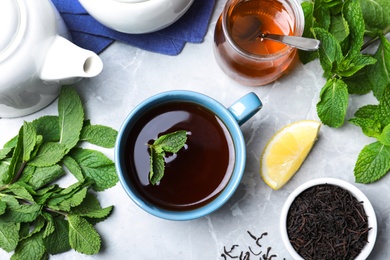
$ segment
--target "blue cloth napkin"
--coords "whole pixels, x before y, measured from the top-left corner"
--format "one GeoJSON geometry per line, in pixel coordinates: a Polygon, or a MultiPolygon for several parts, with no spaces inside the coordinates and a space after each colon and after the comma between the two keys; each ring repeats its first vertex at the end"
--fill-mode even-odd
{"type": "Polygon", "coordinates": [[[72,41],[77,45],[81,47],[95,52],[100,53],[116,40],[145,50],[172,56],[177,55],[181,52],[187,42],[196,43],[202,43],[208,28],[210,18],[215,4],[215,0],[195,0],[189,9],[180,19],[170,26],[166,28],[156,32],[144,34],[129,34],[121,33],[106,27],[98,22],[90,16],[77,0],[52,0],[52,1],[60,13],[68,28],[72,37],[72,41]]]}

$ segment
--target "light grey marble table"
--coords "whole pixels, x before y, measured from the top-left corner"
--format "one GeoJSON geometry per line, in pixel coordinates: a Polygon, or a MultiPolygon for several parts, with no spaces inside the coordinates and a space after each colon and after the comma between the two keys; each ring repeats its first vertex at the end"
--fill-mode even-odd
{"type": "MultiPolygon", "coordinates": [[[[93,124],[102,124],[118,129],[129,112],[139,103],[152,95],[168,90],[182,89],[193,90],[209,95],[227,106],[248,92],[253,91],[262,99],[264,106],[262,110],[242,126],[247,148],[247,163],[245,173],[239,188],[227,204],[211,215],[195,220],[183,222],[168,221],[149,215],[137,206],[129,199],[119,183],[114,187],[97,195],[103,206],[115,205],[112,217],[96,226],[103,239],[102,252],[94,256],[86,256],[73,251],[51,257],[51,259],[175,259],[198,260],[223,259],[224,248],[230,250],[233,245],[238,245],[233,251],[232,256],[247,251],[249,247],[264,253],[271,247],[270,253],[278,256],[272,259],[291,259],[282,243],[279,228],[279,217],[283,205],[288,195],[301,184],[312,179],[322,177],[335,177],[350,182],[362,190],[371,201],[376,212],[378,223],[378,235],[376,244],[369,259],[390,259],[390,174],[374,184],[364,185],[354,183],[353,168],[359,153],[362,148],[373,140],[363,135],[360,128],[347,123],[341,129],[333,129],[325,126],[321,128],[318,141],[301,168],[289,183],[280,190],[274,191],[265,184],[259,175],[259,157],[266,143],[278,129],[297,120],[308,119],[318,120],[316,109],[320,89],[325,83],[320,65],[317,61],[304,65],[296,63],[289,74],[268,85],[260,87],[249,87],[238,84],[227,77],[220,69],[214,59],[212,51],[214,27],[225,1],[217,1],[207,34],[202,44],[187,44],[182,53],[175,57],[166,56],[145,51],[119,43],[112,45],[100,55],[104,63],[104,70],[99,76],[79,82],[75,86],[83,101],[87,116],[93,124]],[[257,237],[266,232],[268,234],[259,241],[262,247],[258,248],[248,232],[257,237]]],[[[10,119],[0,119],[0,142],[1,146],[16,134],[24,121],[32,121],[42,115],[57,115],[57,100],[49,106],[34,114],[20,118],[10,119]]],[[[376,103],[375,98],[370,94],[362,96],[350,96],[347,118],[351,118],[356,110],[363,105],[376,103]]],[[[102,149],[104,153],[113,159],[113,149],[102,149]]],[[[10,254],[0,251],[0,259],[9,258],[10,254]]]]}

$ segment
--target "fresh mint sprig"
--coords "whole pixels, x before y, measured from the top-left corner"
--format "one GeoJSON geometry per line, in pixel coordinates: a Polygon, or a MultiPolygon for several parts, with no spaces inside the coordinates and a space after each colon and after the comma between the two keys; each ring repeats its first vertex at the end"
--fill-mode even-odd
{"type": "Polygon", "coordinates": [[[178,153],[181,148],[183,148],[187,140],[187,130],[180,130],[175,132],[169,133],[161,136],[156,140],[155,140],[153,144],[149,145],[150,155],[150,170],[149,179],[151,184],[154,185],[160,181],[164,175],[165,163],[165,158],[166,152],[175,154],[178,153]]]}
{"type": "Polygon", "coordinates": [[[314,53],[299,52],[300,59],[305,64],[318,58],[324,72],[323,76],[327,79],[325,86],[321,89],[319,102],[317,104],[317,113],[322,122],[328,126],[337,128],[344,125],[348,104],[348,100],[351,94],[356,94],[360,95],[372,92],[379,101],[379,105],[368,105],[360,108],[350,122],[361,127],[364,134],[377,139],[377,141],[363,148],[357,159],[354,171],[357,182],[369,183],[377,180],[386,174],[390,169],[389,133],[390,129],[390,96],[388,92],[390,87],[390,41],[384,36],[390,32],[390,0],[313,0],[302,3],[305,19],[305,25],[304,36],[316,38],[321,41],[321,46],[318,52],[314,53]],[[379,40],[378,46],[374,54],[363,54],[364,50],[379,40]]]}
{"type": "Polygon", "coordinates": [[[378,105],[368,105],[360,108],[355,114],[355,118],[350,119],[349,121],[354,124],[361,127],[364,134],[377,140],[377,141],[365,146],[359,154],[354,170],[354,174],[357,182],[364,183],[370,183],[375,181],[387,174],[390,170],[390,83],[383,91],[382,96],[378,105]]]}
{"type": "Polygon", "coordinates": [[[118,180],[113,162],[102,153],[98,151],[81,148],[82,141],[87,141],[96,145],[108,148],[114,148],[117,131],[109,127],[97,125],[91,125],[89,121],[84,119],[84,113],[81,101],[76,91],[68,86],[64,86],[61,91],[58,103],[58,116],[43,116],[31,122],[24,122],[17,135],[4,145],[0,152],[0,247],[8,252],[15,251],[10,259],[46,259],[51,254],[58,254],[73,249],[84,254],[97,254],[101,246],[101,237],[93,226],[99,222],[105,220],[111,213],[113,206],[102,208],[93,191],[102,191],[114,186],[118,180]],[[65,168],[74,175],[77,181],[68,187],[62,188],[56,183],[59,178],[65,174],[65,168]]]}
{"type": "Polygon", "coordinates": [[[349,94],[365,94],[372,91],[375,97],[379,100],[385,87],[390,83],[389,73],[390,69],[390,44],[385,35],[390,32],[390,5],[388,0],[313,0],[302,3],[305,19],[305,29],[303,35],[319,39],[321,43],[319,51],[315,53],[299,52],[300,59],[305,64],[319,57],[319,59],[327,81],[320,94],[320,99],[317,105],[317,112],[319,117],[324,124],[337,128],[344,124],[348,103],[349,94]],[[379,45],[375,54],[362,54],[362,49],[367,47],[365,41],[372,44],[374,39],[379,39],[379,45]]]}

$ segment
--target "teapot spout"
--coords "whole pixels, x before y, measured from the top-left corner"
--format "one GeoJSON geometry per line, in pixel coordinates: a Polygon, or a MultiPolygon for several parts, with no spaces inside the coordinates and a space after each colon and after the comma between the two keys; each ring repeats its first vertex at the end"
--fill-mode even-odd
{"type": "Polygon", "coordinates": [[[57,35],[48,50],[43,63],[43,66],[40,72],[40,79],[49,83],[57,83],[63,85],[75,83],[83,78],[89,78],[97,75],[103,70],[103,63],[99,56],[93,52],[79,47],[66,39],[57,35]]]}

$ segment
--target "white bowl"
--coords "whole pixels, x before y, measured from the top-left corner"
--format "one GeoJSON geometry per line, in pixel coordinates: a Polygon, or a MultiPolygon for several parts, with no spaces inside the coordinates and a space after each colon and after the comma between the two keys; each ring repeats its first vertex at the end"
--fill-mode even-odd
{"type": "Polygon", "coordinates": [[[311,187],[323,184],[329,184],[337,186],[349,191],[359,202],[362,201],[365,212],[368,217],[368,225],[371,229],[368,233],[368,243],[364,247],[359,255],[354,260],[363,260],[367,258],[371,252],[374,246],[376,240],[377,232],[377,221],[375,212],[370,202],[363,192],[353,185],[345,181],[339,179],[331,178],[319,178],[307,182],[303,184],[293,191],[287,199],[284,205],[282,210],[280,222],[280,226],[281,234],[283,242],[292,258],[296,260],[301,260],[303,259],[295,250],[291,244],[288,237],[286,224],[287,222],[287,216],[291,205],[297,196],[307,189],[311,187]]]}
{"type": "Polygon", "coordinates": [[[170,25],[179,19],[189,8],[193,2],[193,0],[79,0],[80,4],[84,7],[89,14],[102,24],[114,30],[125,33],[135,34],[148,33],[160,30],[170,25]]]}

